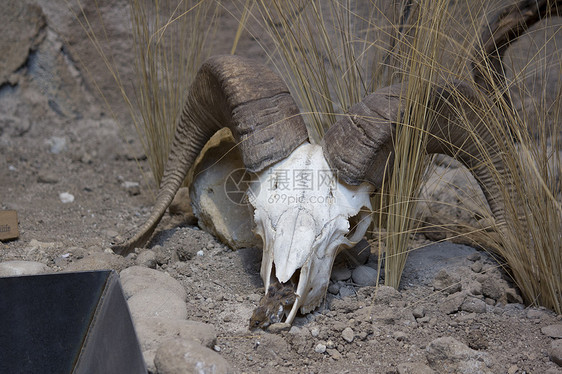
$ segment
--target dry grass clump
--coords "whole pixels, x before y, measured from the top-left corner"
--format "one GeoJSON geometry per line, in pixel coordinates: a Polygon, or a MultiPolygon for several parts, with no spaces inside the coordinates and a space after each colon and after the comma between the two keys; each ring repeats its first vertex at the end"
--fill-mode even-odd
{"type": "MultiPolygon", "coordinates": [[[[351,106],[376,89],[398,82],[404,83],[403,115],[397,125],[395,161],[377,201],[374,220],[382,230],[375,232],[386,245],[386,252],[379,257],[385,260],[385,283],[398,288],[404,264],[419,223],[418,208],[421,187],[428,172],[428,158],[424,153],[427,138],[425,131],[434,119],[429,103],[431,89],[452,79],[461,79],[472,83],[481,95],[484,105],[471,109],[482,114],[498,146],[487,153],[484,145],[482,164],[491,170],[505,203],[505,220],[469,228],[457,234],[469,236],[497,254],[521,290],[527,302],[541,304],[562,313],[562,181],[560,122],[561,94],[560,76],[562,59],[556,42],[560,28],[556,22],[542,23],[532,31],[528,56],[522,62],[509,55],[505,58],[508,80],[498,82],[495,66],[483,64],[480,71],[489,91],[482,90],[472,81],[471,58],[480,48],[476,40],[487,20],[482,15],[497,12],[493,2],[473,0],[453,2],[442,0],[356,2],[349,0],[260,0],[256,2],[246,0],[236,2],[243,11],[234,45],[248,24],[260,24],[268,33],[255,39],[271,38],[262,44],[270,61],[285,78],[303,114],[313,141],[320,141],[324,131],[351,106]],[[498,156],[507,170],[497,170],[498,156]]],[[[214,13],[219,1],[165,1],[149,2],[131,0],[132,24],[135,37],[137,79],[135,99],[130,101],[123,90],[156,180],[160,180],[171,140],[186,90],[200,64],[209,52],[209,37],[215,30],[214,13]]],[[[477,134],[468,130],[467,136],[479,140],[477,134]]],[[[122,87],[118,74],[114,73],[118,85],[122,87]]],[[[467,117],[466,129],[473,128],[467,117]]]]}
{"type": "MultiPolygon", "coordinates": [[[[534,50],[521,65],[506,57],[506,68],[513,70],[507,81],[499,84],[492,66],[484,66],[483,74],[489,81],[489,93],[474,84],[470,61],[479,35],[488,21],[483,14],[496,14],[502,8],[491,2],[463,1],[452,5],[445,1],[400,2],[391,18],[384,19],[383,2],[371,2],[369,11],[358,12],[353,1],[282,2],[273,0],[262,4],[261,15],[278,48],[268,53],[287,78],[316,139],[337,119],[337,115],[375,89],[397,81],[406,82],[403,105],[405,110],[397,130],[395,163],[378,204],[379,215],[374,219],[383,230],[380,238],[386,242],[385,265],[385,283],[397,287],[408,251],[412,250],[410,241],[418,225],[417,206],[420,188],[427,170],[424,153],[424,129],[432,121],[427,94],[432,87],[457,78],[471,83],[485,105],[472,110],[480,113],[494,135],[497,147],[493,149],[482,146],[483,164],[490,169],[505,202],[505,220],[496,223],[490,216],[475,227],[465,227],[456,233],[493,251],[512,275],[528,303],[542,304],[561,312],[562,237],[560,164],[560,135],[557,127],[560,123],[560,57],[556,43],[555,26],[544,23],[535,28],[533,33],[547,31],[542,38],[533,38],[534,50]],[[498,156],[507,169],[498,171],[498,156]],[[552,79],[559,83],[552,89],[552,79]]],[[[481,142],[477,134],[469,130],[474,127],[466,117],[467,136],[481,142]]]]}

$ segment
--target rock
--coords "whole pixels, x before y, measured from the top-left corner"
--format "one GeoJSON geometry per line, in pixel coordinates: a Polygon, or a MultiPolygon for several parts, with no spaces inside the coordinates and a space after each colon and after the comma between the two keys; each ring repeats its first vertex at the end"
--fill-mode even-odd
{"type": "Polygon", "coordinates": [[[518,370],[519,369],[517,365],[511,365],[508,369],[507,373],[510,374],[515,374],[518,370]]]}
{"type": "Polygon", "coordinates": [[[342,358],[342,357],[338,350],[336,349],[327,349],[327,353],[335,360],[338,360],[342,358]]]}
{"type": "Polygon", "coordinates": [[[59,181],[58,177],[54,174],[42,171],[38,173],[37,180],[38,183],[51,184],[55,184],[59,182],[59,181]]]}
{"type": "Polygon", "coordinates": [[[337,295],[340,291],[340,285],[337,283],[331,283],[328,288],[328,292],[334,295],[337,295]]]}
{"type": "Polygon", "coordinates": [[[321,354],[326,352],[326,345],[321,343],[319,343],[315,346],[314,351],[317,353],[321,353],[321,354]]]}
{"type": "Polygon", "coordinates": [[[59,154],[65,150],[67,146],[67,141],[65,137],[60,137],[54,136],[50,138],[44,142],[50,147],[49,152],[53,154],[59,154]]]}
{"type": "Polygon", "coordinates": [[[340,287],[339,294],[341,298],[346,298],[350,297],[355,296],[355,291],[353,287],[347,286],[342,286],[344,287],[340,287]]]}
{"type": "Polygon", "coordinates": [[[46,25],[45,17],[40,6],[35,4],[17,0],[3,0],[2,7],[2,12],[0,12],[0,29],[3,35],[0,41],[0,51],[2,51],[2,59],[0,59],[0,86],[8,82],[10,75],[24,65],[28,59],[30,51],[35,50],[39,44],[45,37],[44,29],[46,25]]]}
{"type": "Polygon", "coordinates": [[[138,318],[159,317],[171,319],[187,319],[187,311],[185,302],[175,293],[166,289],[162,289],[154,287],[137,292],[127,300],[132,317],[135,322],[138,318]]]}
{"type": "Polygon", "coordinates": [[[446,314],[451,314],[457,312],[461,307],[466,297],[466,293],[457,293],[448,296],[439,306],[440,311],[446,314]]]}
{"type": "Polygon", "coordinates": [[[473,350],[464,344],[451,337],[442,337],[432,341],[426,348],[426,357],[429,363],[430,367],[438,372],[456,373],[465,374],[477,374],[484,373],[491,374],[492,372],[487,368],[491,366],[491,361],[486,353],[473,350]]]}
{"type": "Polygon", "coordinates": [[[0,263],[0,277],[2,277],[32,275],[51,273],[52,271],[48,266],[44,264],[39,262],[29,261],[22,261],[16,260],[14,261],[8,261],[0,263]]]}
{"type": "Polygon", "coordinates": [[[176,194],[172,202],[169,207],[169,213],[176,215],[180,214],[185,215],[193,215],[193,212],[191,204],[191,200],[189,195],[189,191],[188,187],[181,187],[176,194]]]}
{"type": "Polygon", "coordinates": [[[542,328],[541,327],[541,332],[545,335],[546,335],[552,338],[561,339],[562,337],[562,324],[555,324],[553,325],[546,326],[542,328]]]}
{"type": "Polygon", "coordinates": [[[129,264],[127,260],[121,256],[104,252],[94,252],[83,258],[69,264],[65,271],[87,271],[111,269],[119,272],[128,266],[129,264]]]}
{"type": "Polygon", "coordinates": [[[138,254],[138,255],[136,259],[136,264],[140,266],[142,266],[153,269],[156,268],[157,263],[156,259],[156,255],[154,251],[150,250],[145,250],[138,254]]]}
{"type": "Polygon", "coordinates": [[[390,303],[401,299],[402,295],[397,290],[392,287],[383,285],[377,287],[374,295],[375,299],[375,303],[382,304],[390,304],[390,303]]]}
{"type": "Polygon", "coordinates": [[[371,248],[369,242],[363,237],[356,245],[351,248],[344,250],[346,255],[350,261],[354,266],[360,265],[364,265],[369,260],[371,248]]]}
{"type": "Polygon", "coordinates": [[[423,307],[419,306],[418,306],[413,309],[412,314],[415,318],[423,318],[425,315],[425,311],[423,307]]]}
{"type": "Polygon", "coordinates": [[[472,330],[466,335],[466,339],[469,347],[476,350],[484,350],[488,348],[488,342],[485,336],[481,331],[477,330],[472,330]]]}
{"type": "Polygon", "coordinates": [[[472,271],[476,273],[480,273],[482,270],[482,263],[480,262],[474,262],[470,267],[472,271]]]}
{"type": "Polygon", "coordinates": [[[200,322],[181,319],[169,319],[161,317],[140,317],[134,320],[135,327],[142,351],[157,349],[161,343],[173,337],[177,337],[186,340],[193,340],[204,346],[211,348],[216,344],[217,334],[215,329],[212,325],[200,322]]]}
{"type": "Polygon", "coordinates": [[[74,202],[74,195],[71,194],[67,192],[64,192],[59,194],[59,198],[62,203],[65,204],[74,202]]]}
{"type": "Polygon", "coordinates": [[[224,131],[219,131],[208,143],[202,153],[204,155],[199,163],[194,168],[194,178],[190,186],[190,196],[194,215],[198,218],[198,223],[201,228],[217,237],[233,249],[261,246],[261,240],[254,235],[252,230],[254,225],[253,217],[250,211],[245,193],[249,182],[256,179],[257,175],[247,171],[244,166],[238,147],[231,135],[224,131]],[[228,153],[227,157],[223,157],[228,153]]]}
{"type": "Polygon", "coordinates": [[[548,353],[550,360],[560,366],[562,366],[562,340],[561,339],[552,341],[548,351],[548,353]]]}
{"type": "Polygon", "coordinates": [[[148,374],[157,374],[157,370],[154,364],[154,359],[156,355],[157,350],[155,349],[150,349],[152,350],[142,351],[142,354],[147,368],[148,374]]]}
{"type": "Polygon", "coordinates": [[[492,299],[497,300],[503,295],[503,289],[498,280],[488,275],[482,282],[482,293],[483,295],[492,299]]]}
{"type": "Polygon", "coordinates": [[[131,196],[135,196],[140,194],[141,192],[140,188],[140,184],[137,182],[128,181],[124,181],[121,185],[122,188],[131,196]]]}
{"type": "Polygon", "coordinates": [[[158,349],[154,361],[155,366],[159,374],[175,374],[198,373],[206,373],[221,374],[234,373],[234,371],[225,359],[217,353],[210,349],[202,346],[196,342],[190,340],[178,339],[173,339],[163,343],[158,349]]]}
{"type": "Polygon", "coordinates": [[[398,365],[397,368],[397,373],[400,374],[437,374],[435,371],[426,365],[422,363],[416,362],[409,362],[407,363],[403,363],[398,365]]]}
{"type": "Polygon", "coordinates": [[[481,257],[480,253],[476,252],[473,253],[467,256],[467,258],[469,261],[473,261],[473,262],[477,261],[481,259],[481,257]]]}
{"type": "Polygon", "coordinates": [[[318,337],[320,333],[320,329],[318,327],[315,327],[311,328],[310,332],[313,337],[318,337]]]}
{"type": "Polygon", "coordinates": [[[151,288],[161,289],[170,291],[178,296],[183,301],[187,300],[187,293],[183,286],[175,279],[163,272],[156,270],[138,266],[134,266],[123,270],[120,274],[122,287],[126,298],[129,298],[137,293],[145,290],[151,288]]]}
{"type": "Polygon", "coordinates": [[[505,294],[507,303],[512,303],[523,304],[523,300],[518,291],[514,288],[509,288],[505,289],[505,294]]]}
{"type": "Polygon", "coordinates": [[[544,311],[534,308],[529,308],[527,311],[526,317],[529,319],[540,319],[545,317],[546,316],[544,312],[544,311]]]}
{"type": "Polygon", "coordinates": [[[346,327],[342,332],[342,338],[349,343],[353,342],[355,335],[354,331],[349,327],[346,327]]]}
{"type": "Polygon", "coordinates": [[[441,269],[435,277],[432,282],[432,284],[435,290],[444,292],[446,294],[452,294],[461,291],[462,287],[459,276],[455,274],[451,274],[450,272],[445,269],[441,269]]]}
{"type": "Polygon", "coordinates": [[[354,283],[361,286],[375,286],[377,282],[378,278],[378,271],[366,265],[362,265],[355,268],[352,272],[352,278],[354,283]]]}
{"type": "Polygon", "coordinates": [[[351,278],[352,274],[351,270],[349,268],[339,265],[341,266],[335,266],[332,270],[331,276],[330,279],[335,282],[340,281],[345,281],[351,278]]]}
{"type": "Polygon", "coordinates": [[[407,334],[402,331],[395,331],[393,334],[394,339],[396,339],[398,341],[403,341],[407,340],[407,334]]]}
{"type": "Polygon", "coordinates": [[[467,297],[463,302],[460,307],[461,310],[471,313],[485,313],[486,311],[486,303],[482,300],[472,297],[467,297]]]}

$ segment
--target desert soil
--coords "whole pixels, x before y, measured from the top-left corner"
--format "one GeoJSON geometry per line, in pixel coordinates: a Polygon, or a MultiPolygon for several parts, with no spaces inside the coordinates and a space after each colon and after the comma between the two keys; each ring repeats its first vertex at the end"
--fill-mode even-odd
{"type": "MultiPolygon", "coordinates": [[[[111,253],[110,245],[148,216],[154,199],[154,186],[149,182],[148,165],[130,124],[116,125],[126,117],[125,110],[114,118],[105,108],[80,60],[85,60],[99,78],[102,90],[112,101],[111,81],[72,15],[63,12],[65,1],[22,2],[18,0],[3,2],[0,16],[6,25],[6,11],[13,15],[7,27],[19,28],[20,44],[6,53],[15,63],[1,65],[0,80],[0,209],[18,211],[20,238],[0,243],[0,262],[20,260],[43,263],[52,272],[111,268],[118,272],[133,266],[144,266],[169,275],[180,283],[187,294],[183,318],[213,326],[216,335],[209,347],[226,360],[232,372],[367,373],[560,373],[562,369],[552,360],[554,341],[562,327],[562,317],[545,308],[525,306],[505,272],[487,254],[470,247],[445,242],[436,244],[419,235],[413,242],[420,248],[410,255],[400,289],[358,285],[351,273],[360,264],[376,268],[376,256],[353,253],[339,257],[326,302],[315,312],[297,318],[292,327],[275,326],[272,331],[249,331],[248,322],[264,291],[259,272],[261,255],[259,249],[247,248],[234,251],[189,221],[166,215],[150,245],[125,258],[111,253]],[[74,200],[65,203],[63,193],[71,194],[74,200]]],[[[117,52],[117,62],[130,58],[131,49],[122,20],[127,15],[123,1],[113,5],[101,2],[102,13],[115,18],[109,29],[117,52]]],[[[240,52],[260,59],[264,55],[247,34],[240,45],[240,52]]],[[[154,351],[146,356],[148,367],[155,372],[172,372],[153,364],[154,351]]],[[[0,51],[8,51],[4,41],[0,51]]]]}

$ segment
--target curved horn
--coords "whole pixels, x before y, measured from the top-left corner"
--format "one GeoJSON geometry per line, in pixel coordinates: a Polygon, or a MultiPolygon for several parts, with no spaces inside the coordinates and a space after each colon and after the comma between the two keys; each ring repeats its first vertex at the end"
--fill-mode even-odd
{"type": "MultiPolygon", "coordinates": [[[[338,177],[349,184],[355,185],[367,181],[380,188],[384,174],[390,172],[394,157],[394,139],[399,113],[404,90],[400,84],[378,90],[350,108],[349,114],[332,125],[325,135],[323,148],[325,156],[330,166],[338,171],[338,177]]],[[[490,158],[482,157],[483,146],[488,149],[488,154],[499,150],[495,143],[494,137],[486,125],[486,117],[494,113],[477,113],[478,108],[491,108],[491,104],[482,104],[483,99],[465,82],[456,81],[433,89],[430,105],[436,113],[436,120],[428,130],[429,134],[426,152],[431,153],[442,153],[455,157],[471,170],[483,191],[497,222],[505,222],[505,217],[503,197],[498,188],[497,181],[483,161],[490,158]],[[463,122],[472,124],[473,128],[468,132],[463,122]],[[467,135],[475,131],[479,136],[479,140],[467,135]]],[[[481,37],[484,49],[481,53],[475,53],[474,70],[474,79],[478,86],[490,94],[494,88],[485,72],[492,70],[492,79],[501,87],[505,87],[502,58],[508,46],[520,36],[531,26],[546,16],[561,14],[562,0],[524,0],[500,13],[484,31],[481,37]]],[[[492,159],[498,175],[508,177],[506,168],[498,153],[492,159]]]]}
{"type": "MultiPolygon", "coordinates": [[[[396,131],[396,124],[399,119],[399,110],[405,88],[401,85],[394,85],[379,90],[365,98],[362,102],[350,108],[350,114],[332,125],[325,135],[323,149],[329,165],[338,171],[338,177],[348,184],[357,185],[365,181],[369,182],[377,188],[382,186],[383,177],[391,172],[394,159],[394,142],[396,131]]],[[[464,82],[456,81],[441,87],[436,87],[432,89],[430,105],[435,114],[435,120],[428,130],[427,153],[442,153],[456,158],[472,171],[484,193],[496,219],[503,221],[504,217],[502,196],[497,189],[495,181],[488,168],[482,161],[487,159],[481,155],[483,148],[493,149],[494,140],[481,113],[474,111],[478,108],[486,107],[480,102],[481,98],[464,82]],[[473,124],[472,130],[479,134],[479,139],[471,139],[465,126],[466,122],[473,124]]],[[[505,169],[497,157],[497,173],[504,173],[505,169]]]]}
{"type": "Polygon", "coordinates": [[[112,247],[115,252],[124,255],[145,244],[154,230],[172,200],[190,168],[206,143],[214,133],[223,127],[229,127],[239,146],[245,166],[251,171],[257,172],[272,164],[285,158],[297,147],[309,138],[298,109],[285,84],[279,76],[264,66],[250,60],[237,56],[215,56],[206,61],[199,70],[190,88],[177,128],[154,207],[149,218],[128,240],[112,247]]]}

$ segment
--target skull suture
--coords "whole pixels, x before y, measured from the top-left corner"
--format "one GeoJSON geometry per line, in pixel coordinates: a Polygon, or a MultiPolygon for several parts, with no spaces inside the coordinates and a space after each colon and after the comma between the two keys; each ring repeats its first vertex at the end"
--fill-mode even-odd
{"type": "Polygon", "coordinates": [[[260,188],[252,188],[248,189],[249,201],[254,208],[255,232],[263,239],[263,257],[261,267],[261,275],[266,291],[273,281],[270,277],[275,276],[281,284],[292,280],[296,285],[296,302],[287,308],[288,314],[286,322],[291,323],[300,307],[301,313],[307,313],[320,305],[326,293],[334,260],[339,250],[354,244],[362,238],[370,223],[370,203],[369,196],[372,191],[372,186],[366,183],[356,186],[346,185],[338,181],[336,176],[327,163],[320,146],[306,143],[299,147],[287,158],[261,172],[259,177],[260,188]],[[348,220],[352,217],[358,217],[358,225],[351,228],[348,220]],[[251,193],[259,190],[258,195],[251,193]]]}

